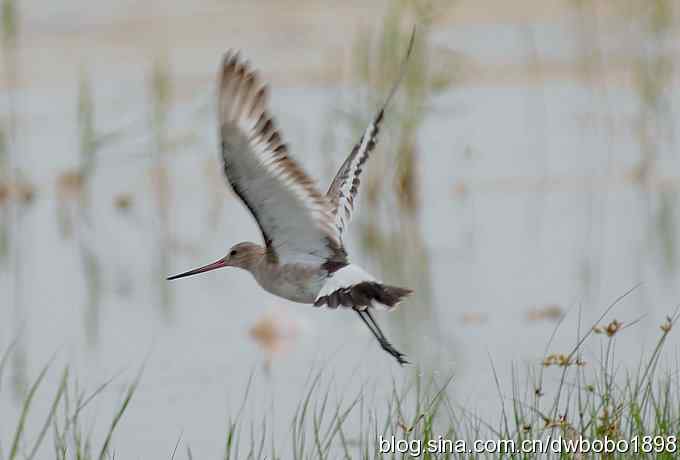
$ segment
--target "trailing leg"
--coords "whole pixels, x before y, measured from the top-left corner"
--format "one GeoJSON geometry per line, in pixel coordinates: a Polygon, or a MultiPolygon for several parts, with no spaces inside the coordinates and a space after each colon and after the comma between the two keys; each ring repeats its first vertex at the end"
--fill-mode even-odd
{"type": "Polygon", "coordinates": [[[355,310],[360,317],[378,341],[382,349],[394,357],[400,365],[408,364],[409,362],[405,359],[405,355],[394,348],[384,335],[371,313],[367,310],[355,310]]]}

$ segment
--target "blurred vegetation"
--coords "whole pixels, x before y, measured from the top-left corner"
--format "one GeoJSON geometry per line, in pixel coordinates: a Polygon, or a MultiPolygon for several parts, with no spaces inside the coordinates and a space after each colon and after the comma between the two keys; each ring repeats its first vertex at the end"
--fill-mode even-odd
{"type": "MultiPolygon", "coordinates": [[[[11,196],[10,186],[12,178],[10,151],[10,145],[14,134],[15,112],[11,110],[0,119],[0,260],[6,260],[9,254],[9,244],[11,229],[9,203],[11,196]]],[[[18,26],[18,15],[15,0],[2,0],[2,41],[1,45],[3,58],[3,65],[5,73],[3,77],[10,84],[16,81],[16,53],[18,26]]]]}
{"type": "MultiPolygon", "coordinates": [[[[23,246],[22,236],[23,212],[27,206],[33,203],[36,192],[34,187],[21,169],[18,159],[20,153],[16,151],[18,131],[18,112],[16,91],[6,91],[7,108],[0,122],[2,137],[0,164],[0,258],[6,260],[11,274],[5,298],[11,309],[10,319],[15,330],[23,329],[25,316],[22,294],[23,281],[21,261],[23,246]]],[[[0,47],[2,51],[3,79],[7,88],[17,88],[21,80],[20,76],[19,59],[20,14],[16,0],[2,0],[1,10],[2,18],[2,30],[0,47]]],[[[23,340],[16,340],[10,362],[12,370],[12,387],[14,399],[23,397],[27,390],[26,364],[28,360],[26,346],[23,340]]]]}
{"type": "Polygon", "coordinates": [[[636,58],[633,65],[635,88],[639,101],[636,129],[641,157],[635,176],[639,181],[645,193],[653,231],[649,233],[646,244],[659,250],[666,273],[675,274],[678,254],[676,240],[678,233],[677,217],[678,193],[677,189],[653,190],[651,186],[653,181],[658,180],[662,172],[658,170],[659,156],[665,151],[676,157],[675,130],[676,124],[671,103],[671,96],[674,89],[675,69],[675,53],[672,39],[680,30],[678,3],[672,0],[651,0],[647,2],[634,2],[628,9],[628,19],[638,28],[636,58]]]}
{"type": "Polygon", "coordinates": [[[169,211],[172,206],[172,195],[170,175],[167,155],[171,146],[168,120],[173,101],[172,81],[170,71],[170,64],[166,53],[162,53],[160,57],[156,57],[153,64],[149,81],[151,113],[151,130],[153,134],[152,153],[152,159],[153,168],[151,173],[157,210],[157,215],[154,221],[154,231],[156,235],[156,246],[154,252],[154,266],[152,284],[156,288],[157,296],[156,302],[165,318],[169,320],[172,315],[174,299],[173,291],[163,277],[158,277],[157,273],[168,273],[171,267],[170,232],[169,211]]]}
{"type": "Polygon", "coordinates": [[[98,344],[100,324],[102,293],[101,264],[94,250],[89,244],[84,242],[80,243],[81,261],[86,283],[86,292],[84,310],[84,327],[88,342],[92,346],[98,344]]]}
{"type": "MultiPolygon", "coordinates": [[[[418,141],[418,135],[429,109],[431,99],[452,86],[456,76],[456,61],[430,47],[429,38],[434,18],[452,7],[452,2],[422,0],[389,2],[381,28],[376,33],[374,29],[358,31],[352,48],[351,65],[352,86],[366,93],[365,97],[354,98],[343,119],[358,140],[397,78],[404,58],[405,48],[413,27],[417,27],[415,43],[403,82],[386,114],[377,145],[361,178],[360,200],[362,209],[357,213],[353,226],[359,230],[361,249],[368,259],[377,261],[379,270],[391,284],[407,286],[415,290],[415,295],[408,300],[408,305],[390,316],[403,338],[411,342],[410,349],[422,342],[423,328],[437,323],[428,321],[434,316],[429,256],[421,226],[422,193],[421,156],[418,141]]],[[[324,137],[324,146],[328,148],[336,144],[332,132],[324,137]]]]}
{"type": "Polygon", "coordinates": [[[9,150],[7,135],[4,125],[0,124],[0,261],[5,261],[9,253],[10,230],[9,225],[10,176],[8,156],[8,148],[9,150]]]}
{"type": "Polygon", "coordinates": [[[154,182],[157,203],[161,226],[167,225],[170,202],[170,181],[166,156],[168,152],[167,148],[169,144],[168,123],[169,112],[172,104],[172,90],[169,63],[167,57],[160,57],[155,59],[151,72],[150,80],[151,104],[151,130],[154,139],[153,146],[154,169],[152,173],[154,182]]]}

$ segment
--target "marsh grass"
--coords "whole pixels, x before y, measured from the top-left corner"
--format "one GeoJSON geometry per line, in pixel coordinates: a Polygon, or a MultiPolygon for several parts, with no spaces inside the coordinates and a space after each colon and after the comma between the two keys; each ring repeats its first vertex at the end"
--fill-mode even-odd
{"type": "MultiPolygon", "coordinates": [[[[303,395],[288,422],[289,442],[274,435],[278,421],[271,409],[257,415],[248,410],[250,401],[254,398],[254,373],[249,376],[241,405],[228,421],[225,436],[224,459],[397,459],[413,458],[409,453],[380,453],[380,442],[394,437],[409,442],[420,442],[421,449],[431,440],[464,440],[469,443],[476,439],[512,440],[519,447],[523,440],[547,439],[548,435],[574,441],[578,439],[631,439],[635,436],[676,436],[680,431],[680,396],[676,372],[660,372],[664,347],[680,316],[679,308],[659,325],[659,336],[650,354],[642,356],[636,369],[623,369],[616,353],[616,345],[632,328],[639,327],[638,320],[622,321],[608,318],[634,288],[613,301],[593,325],[581,329],[580,320],[573,348],[563,353],[550,352],[559,324],[552,333],[545,348],[546,359],[529,365],[524,373],[513,368],[510,383],[502,382],[491,357],[489,375],[496,383],[499,400],[495,420],[485,420],[475,415],[475,408],[467,408],[456,403],[449,395],[456,383],[454,376],[442,378],[419,372],[399,383],[373,388],[366,381],[351,391],[337,383],[329,371],[323,368],[310,372],[303,395]],[[587,342],[599,349],[599,356],[591,362],[583,361],[587,342]]],[[[61,371],[58,385],[44,415],[32,414],[31,420],[37,420],[34,431],[27,423],[36,395],[50,392],[44,387],[45,377],[53,366],[52,360],[35,377],[21,405],[15,428],[8,440],[0,439],[0,459],[34,458],[49,449],[44,443],[51,438],[54,457],[60,460],[115,458],[114,435],[133,399],[141,377],[141,371],[124,393],[102,439],[96,440],[84,414],[90,404],[109,388],[113,378],[88,393],[81,390],[67,367],[61,371]]],[[[496,453],[481,454],[475,458],[585,458],[577,455],[539,454],[514,454],[507,450],[496,453]]],[[[469,454],[454,452],[436,453],[421,451],[418,459],[443,459],[471,458],[469,454]]],[[[613,454],[605,458],[677,458],[669,453],[651,452],[636,454],[613,454]]],[[[181,434],[167,455],[172,458],[193,458],[188,439],[184,455],[178,448],[183,439],[181,434]]],[[[0,359],[0,378],[8,355],[15,351],[11,344],[0,359]]]]}
{"type": "MultiPolygon", "coordinates": [[[[151,130],[153,134],[152,155],[153,161],[152,180],[157,210],[157,216],[154,220],[154,230],[156,237],[156,245],[154,259],[155,269],[153,273],[165,273],[169,272],[171,255],[170,248],[171,243],[170,232],[169,211],[172,205],[172,193],[169,166],[167,158],[171,144],[169,133],[169,115],[173,102],[172,80],[170,70],[170,65],[167,55],[163,54],[155,58],[149,79],[151,123],[151,130]]],[[[173,301],[172,291],[162,277],[154,277],[153,283],[157,289],[157,303],[166,321],[172,317],[173,301]]]]}
{"type": "MultiPolygon", "coordinates": [[[[616,340],[623,340],[629,328],[637,327],[637,321],[606,320],[616,306],[626,298],[630,291],[614,301],[601,315],[597,324],[578,332],[575,346],[564,354],[548,354],[559,359],[531,364],[524,375],[514,369],[509,387],[500,380],[491,358],[489,373],[496,383],[499,397],[496,420],[484,420],[476,416],[474,409],[458,405],[448,397],[456,378],[440,379],[417,372],[405,385],[394,383],[375,400],[369,387],[361,385],[357,394],[349,394],[334,387],[332,378],[320,371],[311,375],[305,395],[295,411],[290,424],[290,450],[283,449],[263,432],[269,425],[264,415],[259,423],[251,422],[242,406],[229,426],[227,458],[317,459],[336,458],[359,459],[412,459],[409,453],[379,453],[380,440],[392,437],[408,441],[420,441],[422,447],[441,438],[452,440],[498,439],[511,440],[519,447],[523,440],[548,439],[548,435],[569,441],[602,439],[606,436],[614,440],[631,439],[635,436],[676,436],[680,429],[680,399],[674,373],[658,373],[664,346],[678,319],[677,311],[660,325],[660,335],[651,353],[643,358],[636,369],[623,371],[616,354],[616,340]],[[584,345],[590,341],[600,349],[599,358],[592,363],[584,362],[584,345]]],[[[579,455],[537,454],[515,454],[508,450],[492,454],[444,453],[421,452],[416,457],[426,459],[489,458],[587,458],[579,455]]],[[[653,452],[636,454],[611,454],[604,458],[676,458],[672,453],[653,452]]],[[[546,354],[552,345],[554,332],[546,347],[546,354]]]]}
{"type": "MultiPolygon", "coordinates": [[[[43,414],[34,414],[35,399],[40,395],[48,394],[50,390],[45,388],[44,382],[54,363],[52,358],[40,371],[34,379],[21,403],[19,415],[14,429],[9,440],[0,439],[0,459],[6,460],[45,458],[50,449],[46,444],[47,439],[52,441],[52,451],[49,457],[64,460],[70,459],[85,460],[114,458],[112,444],[114,434],[133,398],[141,377],[141,370],[126,390],[119,406],[113,415],[109,427],[100,443],[97,456],[94,455],[96,442],[91,429],[81,417],[88,406],[111,385],[112,379],[99,386],[89,394],[79,389],[78,383],[72,376],[68,366],[62,369],[54,395],[49,401],[47,412],[43,414]],[[38,427],[37,432],[29,428],[29,418],[38,427]]],[[[0,379],[8,356],[15,351],[11,344],[4,353],[0,362],[0,379]]]]}

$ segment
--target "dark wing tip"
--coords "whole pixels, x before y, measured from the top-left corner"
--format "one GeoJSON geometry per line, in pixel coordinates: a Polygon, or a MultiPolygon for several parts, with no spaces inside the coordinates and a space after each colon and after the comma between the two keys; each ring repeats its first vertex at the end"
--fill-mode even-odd
{"type": "Polygon", "coordinates": [[[252,69],[248,61],[240,56],[240,52],[236,50],[229,50],[223,55],[222,66],[219,73],[218,90],[218,109],[221,126],[228,122],[237,124],[241,119],[255,120],[267,111],[268,95],[267,86],[261,81],[257,72],[252,69]]]}

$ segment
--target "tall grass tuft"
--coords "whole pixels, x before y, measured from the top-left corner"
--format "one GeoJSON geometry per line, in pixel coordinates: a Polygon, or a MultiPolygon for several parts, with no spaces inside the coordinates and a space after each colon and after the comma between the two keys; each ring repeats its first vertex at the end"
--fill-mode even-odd
{"type": "MultiPolygon", "coordinates": [[[[126,391],[120,406],[115,413],[99,449],[99,454],[96,458],[92,453],[95,441],[92,437],[92,427],[86,425],[81,416],[88,406],[109,387],[113,379],[102,384],[89,394],[79,390],[78,385],[67,366],[63,369],[56,389],[45,414],[38,414],[35,410],[35,401],[39,393],[45,393],[45,381],[54,360],[52,358],[41,370],[33,382],[21,403],[19,415],[11,439],[7,442],[0,438],[0,458],[9,460],[45,458],[50,449],[46,444],[46,440],[51,440],[54,458],[61,460],[87,460],[111,458],[110,452],[114,433],[120,423],[132,400],[141,378],[141,370],[126,391]],[[29,424],[29,419],[37,422],[37,428],[35,432],[29,424]],[[7,446],[6,456],[2,446],[7,446]]],[[[4,352],[0,365],[1,370],[9,355],[17,351],[11,344],[4,352]]]]}
{"type": "Polygon", "coordinates": [[[26,396],[22,405],[21,413],[15,430],[10,449],[8,460],[14,460],[19,455],[20,445],[25,429],[26,421],[33,399],[45,376],[49,367],[48,363],[42,370],[32,385],[26,396]]]}
{"type": "MultiPolygon", "coordinates": [[[[420,443],[422,451],[413,457],[428,459],[468,459],[470,453],[453,450],[436,453],[423,450],[429,441],[451,440],[450,450],[464,441],[469,449],[475,439],[506,440],[520,447],[523,440],[546,440],[549,436],[573,441],[583,438],[591,441],[607,437],[614,441],[650,436],[676,436],[680,429],[680,399],[675,378],[677,371],[661,373],[664,348],[680,317],[679,308],[659,325],[658,340],[649,354],[642,357],[637,369],[622,369],[617,357],[617,343],[638,325],[636,320],[622,321],[610,318],[614,307],[625,299],[632,290],[613,301],[593,325],[584,330],[578,329],[574,347],[561,353],[551,349],[554,333],[548,341],[545,358],[529,364],[525,373],[513,369],[510,385],[501,381],[492,361],[489,378],[496,382],[499,399],[495,418],[484,420],[475,414],[475,409],[462,406],[450,398],[450,391],[457,383],[453,376],[442,378],[417,372],[399,384],[393,380],[391,385],[380,382],[375,388],[363,381],[354,394],[335,382],[333,376],[322,369],[311,372],[302,398],[289,418],[290,443],[275,436],[277,420],[271,412],[247,415],[244,409],[251,396],[254,376],[250,375],[241,405],[228,423],[225,439],[224,459],[278,459],[311,460],[340,458],[363,459],[406,459],[411,454],[380,451],[391,438],[420,443]],[[586,342],[601,350],[589,363],[584,360],[586,342]]],[[[49,363],[39,373],[23,401],[16,426],[9,442],[0,438],[0,457],[15,460],[21,457],[38,458],[45,450],[45,441],[51,434],[55,459],[101,460],[114,457],[114,435],[132,404],[142,371],[127,389],[98,449],[82,415],[88,406],[109,387],[112,379],[88,394],[80,390],[67,368],[63,370],[50,405],[33,434],[27,422],[37,394],[44,391],[45,377],[50,367],[49,363]],[[5,457],[2,445],[10,448],[5,457]]],[[[515,455],[507,449],[484,454],[480,458],[517,458],[528,459],[589,457],[527,452],[515,455]]],[[[616,454],[606,458],[677,458],[677,453],[652,451],[616,454]]],[[[187,448],[187,459],[192,457],[191,450],[187,448]]],[[[178,453],[176,440],[173,456],[178,453]]]]}
{"type": "Polygon", "coordinates": [[[141,375],[141,370],[140,373],[135,381],[128,387],[123,400],[110,425],[110,427],[100,451],[98,458],[100,460],[104,460],[111,449],[111,443],[115,429],[116,429],[128,407],[137,389],[141,375]]]}
{"type": "MultiPolygon", "coordinates": [[[[393,437],[409,442],[419,442],[422,449],[430,441],[445,439],[457,442],[465,441],[469,449],[475,439],[507,440],[519,448],[524,440],[546,440],[551,437],[573,442],[581,438],[591,441],[607,437],[615,442],[639,437],[640,442],[647,436],[673,437],[680,431],[680,399],[673,373],[658,374],[664,346],[679,317],[678,310],[661,323],[659,337],[651,353],[643,358],[639,367],[624,374],[616,357],[616,341],[623,340],[629,329],[636,327],[637,321],[623,322],[608,318],[616,305],[624,300],[631,290],[614,301],[602,314],[595,325],[583,331],[578,330],[575,346],[564,353],[550,353],[541,361],[530,364],[525,375],[513,370],[510,386],[501,382],[493,364],[489,372],[497,385],[499,398],[495,418],[484,420],[475,415],[475,409],[459,405],[449,397],[449,391],[456,383],[454,378],[441,379],[418,372],[403,384],[393,383],[391,388],[382,386],[376,401],[370,399],[371,389],[364,383],[357,394],[348,394],[345,388],[338,389],[331,384],[332,378],[320,372],[314,374],[292,417],[290,450],[270,458],[314,459],[337,458],[368,459],[411,459],[410,453],[380,452],[380,446],[393,437]],[[587,341],[602,351],[591,363],[584,360],[587,341]],[[539,375],[537,379],[531,377],[536,370],[539,375]]],[[[229,427],[230,458],[256,458],[265,442],[262,430],[256,438],[245,429],[251,424],[241,410],[229,427]]],[[[514,455],[507,445],[505,450],[483,454],[478,458],[591,458],[577,454],[573,456],[555,453],[526,452],[514,455]]],[[[471,454],[454,450],[444,452],[428,452],[423,450],[412,457],[434,459],[468,459],[471,454]]],[[[657,451],[615,454],[605,458],[676,458],[677,453],[657,451]]],[[[545,350],[552,347],[552,337],[545,350]]]]}

